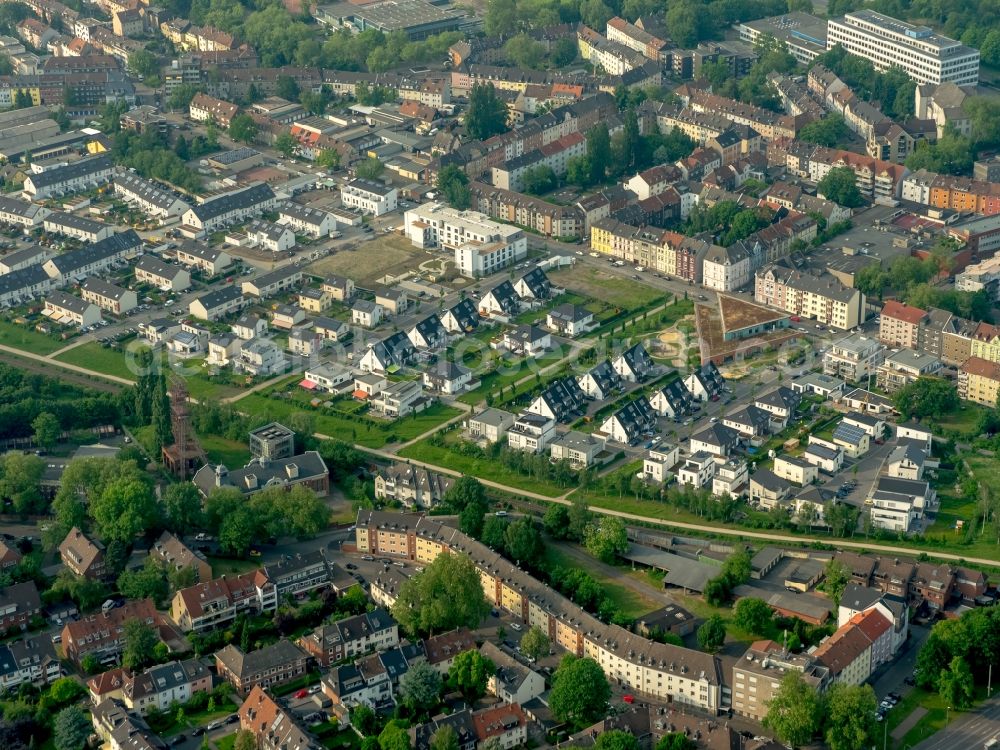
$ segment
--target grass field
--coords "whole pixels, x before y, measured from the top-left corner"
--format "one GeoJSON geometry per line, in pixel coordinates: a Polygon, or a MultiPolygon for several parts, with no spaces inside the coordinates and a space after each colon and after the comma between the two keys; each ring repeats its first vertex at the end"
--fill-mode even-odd
{"type": "Polygon", "coordinates": [[[307,271],[322,276],[337,275],[348,276],[354,279],[359,287],[368,288],[378,279],[387,274],[398,275],[410,270],[415,271],[420,263],[432,258],[419,248],[413,246],[407,238],[394,234],[377,236],[353,250],[341,250],[308,266],[307,271]]]}
{"type": "MultiPolygon", "coordinates": [[[[625,586],[608,576],[604,574],[603,570],[594,566],[586,568],[586,572],[600,584],[606,594],[626,617],[637,618],[647,614],[663,606],[663,602],[656,599],[651,596],[645,596],[631,587],[625,586]]],[[[544,560],[547,565],[571,568],[581,566],[579,561],[552,545],[546,545],[544,560]]]]}
{"type": "Polygon", "coordinates": [[[934,419],[942,430],[953,431],[962,437],[971,438],[976,437],[977,430],[981,413],[987,410],[986,407],[967,401],[962,401],[958,409],[934,419]]]}
{"type": "Polygon", "coordinates": [[[95,372],[135,381],[136,375],[128,368],[129,358],[125,352],[109,348],[105,348],[96,342],[89,342],[69,350],[54,358],[59,361],[85,368],[95,372]]]}
{"type": "Polygon", "coordinates": [[[4,320],[0,320],[0,344],[31,353],[42,355],[47,355],[67,345],[70,342],[62,341],[52,336],[31,330],[24,326],[4,320]]]}
{"type": "MultiPolygon", "coordinates": [[[[535,386],[535,381],[531,376],[538,371],[559,361],[567,352],[556,351],[531,360],[515,360],[499,359],[497,354],[491,350],[487,350],[483,355],[490,358],[486,362],[500,362],[504,363],[498,369],[479,376],[481,384],[478,388],[461,395],[457,400],[473,406],[483,400],[487,394],[501,388],[505,388],[522,379],[528,378],[528,381],[518,388],[517,393],[535,386]]],[[[482,357],[475,356],[472,361],[465,361],[465,365],[472,368],[477,373],[484,369],[482,357]]]]}
{"type": "Polygon", "coordinates": [[[245,442],[232,440],[216,435],[199,436],[199,440],[208,455],[209,461],[214,464],[223,464],[229,468],[245,466],[251,457],[245,442]]]}
{"type": "Polygon", "coordinates": [[[406,447],[399,452],[400,456],[430,463],[484,479],[504,484],[519,489],[554,497],[560,496],[568,490],[545,480],[532,478],[512,470],[501,463],[485,458],[475,458],[462,455],[444,446],[431,445],[426,439],[406,447]]]}
{"type": "Polygon", "coordinates": [[[237,575],[257,569],[259,566],[254,560],[250,559],[246,560],[208,556],[206,559],[212,567],[213,574],[213,578],[217,578],[224,574],[231,575],[237,575]]]}
{"type": "Polygon", "coordinates": [[[266,392],[257,392],[237,402],[239,410],[250,414],[263,415],[269,420],[284,421],[293,413],[305,411],[313,415],[316,432],[335,438],[356,443],[369,448],[380,448],[390,442],[406,442],[461,414],[459,410],[438,403],[419,414],[393,421],[377,422],[320,410],[294,400],[275,399],[266,392]]]}
{"type": "Polygon", "coordinates": [[[547,272],[553,284],[586,297],[591,297],[625,309],[636,309],[641,308],[664,296],[662,292],[647,285],[598,268],[577,264],[568,268],[559,269],[547,272]]]}

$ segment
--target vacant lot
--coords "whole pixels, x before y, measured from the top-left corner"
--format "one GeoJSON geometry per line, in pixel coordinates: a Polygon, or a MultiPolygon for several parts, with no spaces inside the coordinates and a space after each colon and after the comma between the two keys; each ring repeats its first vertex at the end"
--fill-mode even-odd
{"type": "Polygon", "coordinates": [[[353,278],[359,287],[370,288],[379,279],[385,275],[399,275],[408,271],[416,271],[420,263],[431,258],[421,249],[413,246],[407,238],[394,234],[376,236],[352,250],[339,250],[334,254],[316,261],[307,268],[310,272],[321,275],[341,275],[353,278]]]}
{"type": "Polygon", "coordinates": [[[598,299],[615,306],[630,310],[644,307],[658,299],[664,297],[664,293],[644,284],[598,268],[577,264],[568,268],[550,271],[548,274],[553,284],[584,296],[598,299]]]}
{"type": "Polygon", "coordinates": [[[130,380],[136,380],[136,374],[129,368],[130,358],[123,351],[104,347],[96,342],[88,342],[67,351],[55,358],[59,361],[82,367],[94,372],[118,377],[130,380]]]}
{"type": "Polygon", "coordinates": [[[22,325],[4,320],[0,320],[0,344],[19,349],[34,354],[47,355],[67,345],[68,342],[62,341],[52,336],[32,330],[22,325]]]}

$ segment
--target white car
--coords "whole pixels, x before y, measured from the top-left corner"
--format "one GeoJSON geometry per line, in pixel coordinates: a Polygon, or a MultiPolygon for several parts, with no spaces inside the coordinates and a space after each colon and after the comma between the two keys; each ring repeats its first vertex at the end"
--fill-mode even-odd
{"type": "Polygon", "coordinates": [[[521,623],[514,622],[512,623],[511,624],[511,628],[516,631],[520,632],[522,629],[521,623]]]}

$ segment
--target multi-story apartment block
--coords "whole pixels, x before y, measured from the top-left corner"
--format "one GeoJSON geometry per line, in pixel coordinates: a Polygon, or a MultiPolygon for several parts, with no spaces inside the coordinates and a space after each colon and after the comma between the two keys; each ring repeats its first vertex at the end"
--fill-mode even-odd
{"type": "Polygon", "coordinates": [[[199,92],[192,100],[189,109],[190,118],[198,122],[213,121],[222,128],[228,128],[232,119],[239,111],[239,107],[227,101],[220,100],[199,92]]]}
{"type": "Polygon", "coordinates": [[[277,606],[277,588],[264,572],[257,570],[237,576],[218,578],[177,591],[171,601],[170,618],[184,631],[201,632],[223,626],[233,621],[242,613],[256,614],[273,611],[277,606]]]}
{"type": "Polygon", "coordinates": [[[958,374],[958,393],[961,398],[975,402],[991,408],[997,405],[1000,392],[1000,363],[987,360],[977,357],[970,357],[960,366],[958,374]]]}
{"type": "Polygon", "coordinates": [[[546,236],[560,238],[580,237],[584,235],[584,216],[577,206],[565,206],[548,202],[543,199],[479,182],[470,182],[469,187],[473,197],[473,208],[494,219],[530,228],[546,236]]]}
{"type": "Polygon", "coordinates": [[[398,625],[384,608],[378,607],[373,611],[339,620],[329,624],[321,625],[298,639],[297,644],[322,666],[327,667],[344,659],[353,658],[372,651],[382,651],[399,645],[398,625]]]}
{"type": "Polygon", "coordinates": [[[426,248],[437,247],[454,251],[456,264],[462,274],[471,277],[489,275],[524,259],[527,254],[527,239],[523,230],[492,221],[485,215],[475,211],[457,211],[437,203],[429,203],[407,211],[404,217],[406,235],[415,246],[426,248]]]}
{"type": "Polygon", "coordinates": [[[879,341],[860,334],[852,333],[832,342],[823,357],[823,370],[824,374],[836,377],[848,382],[858,382],[874,374],[876,369],[884,361],[885,346],[879,341]]]}
{"type": "Polygon", "coordinates": [[[409,508],[415,507],[427,509],[431,508],[443,500],[445,494],[454,483],[454,478],[411,464],[396,463],[378,471],[375,478],[375,499],[396,501],[409,508]]]}
{"type": "Polygon", "coordinates": [[[67,658],[79,664],[85,656],[92,654],[99,660],[112,660],[118,657],[124,645],[124,623],[129,620],[138,620],[158,630],[162,620],[151,599],[129,600],[122,606],[89,615],[79,620],[66,623],[61,634],[62,646],[67,658]]]}
{"type": "Polygon", "coordinates": [[[877,386],[884,391],[889,392],[897,390],[921,377],[938,375],[944,365],[938,358],[933,355],[908,349],[902,349],[897,352],[887,355],[884,361],[876,370],[877,386]]]}
{"type": "Polygon", "coordinates": [[[841,18],[828,20],[827,48],[840,45],[849,53],[871,61],[877,70],[883,71],[895,66],[902,68],[918,84],[939,84],[948,80],[960,85],[977,85],[979,78],[980,51],[965,46],[957,41],[936,33],[926,26],[916,26],[867,9],[850,12],[841,18]]]}
{"type": "Polygon", "coordinates": [[[428,518],[362,510],[356,524],[356,541],[359,552],[393,556],[424,564],[431,562],[438,554],[449,552],[469,555],[477,567],[487,600],[493,605],[510,613],[527,627],[536,625],[548,634],[552,643],[577,655],[593,658],[609,678],[617,681],[628,690],[657,699],[694,706],[712,713],[721,710],[722,681],[719,663],[713,656],[681,647],[653,642],[614,625],[605,625],[577,605],[543,585],[502,557],[460,531],[445,527],[428,518]]]}
{"type": "Polygon", "coordinates": [[[21,684],[30,683],[36,685],[50,684],[61,677],[63,673],[60,661],[55,651],[51,638],[46,634],[10,641],[0,647],[0,689],[16,691],[21,684]]]}
{"type": "Polygon", "coordinates": [[[927,313],[922,309],[910,306],[898,301],[890,300],[884,304],[881,314],[879,329],[879,339],[885,344],[893,348],[909,348],[914,349],[918,348],[919,328],[927,313]]]}
{"type": "Polygon", "coordinates": [[[970,344],[969,355],[992,362],[1000,362],[1000,327],[982,321],[975,329],[970,338],[970,344]]]}
{"type": "Polygon", "coordinates": [[[232,684],[237,693],[245,695],[258,686],[265,688],[282,684],[297,678],[306,673],[308,657],[299,647],[287,640],[281,639],[272,645],[246,653],[233,644],[229,644],[215,654],[217,672],[219,676],[232,684]]]}
{"type": "Polygon", "coordinates": [[[859,325],[864,319],[865,295],[853,288],[844,285],[830,274],[814,274],[807,271],[799,271],[787,264],[779,262],[762,268],[756,275],[755,292],[756,301],[802,317],[806,317],[840,330],[848,330],[859,325]]]}
{"type": "Polygon", "coordinates": [[[752,644],[744,654],[735,663],[732,670],[732,708],[738,714],[759,722],[767,715],[769,702],[777,692],[785,675],[791,671],[800,672],[804,681],[819,692],[824,691],[831,679],[830,670],[812,655],[787,653],[780,645],[772,641],[759,641],[752,644]]]}

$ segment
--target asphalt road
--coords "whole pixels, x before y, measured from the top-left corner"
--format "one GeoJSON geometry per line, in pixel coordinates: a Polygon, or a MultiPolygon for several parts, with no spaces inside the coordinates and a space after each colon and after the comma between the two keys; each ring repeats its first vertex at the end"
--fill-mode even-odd
{"type": "Polygon", "coordinates": [[[974,710],[961,715],[945,728],[926,740],[914,746],[911,750],[981,750],[987,741],[1000,734],[1000,695],[994,693],[993,697],[974,710]]]}

